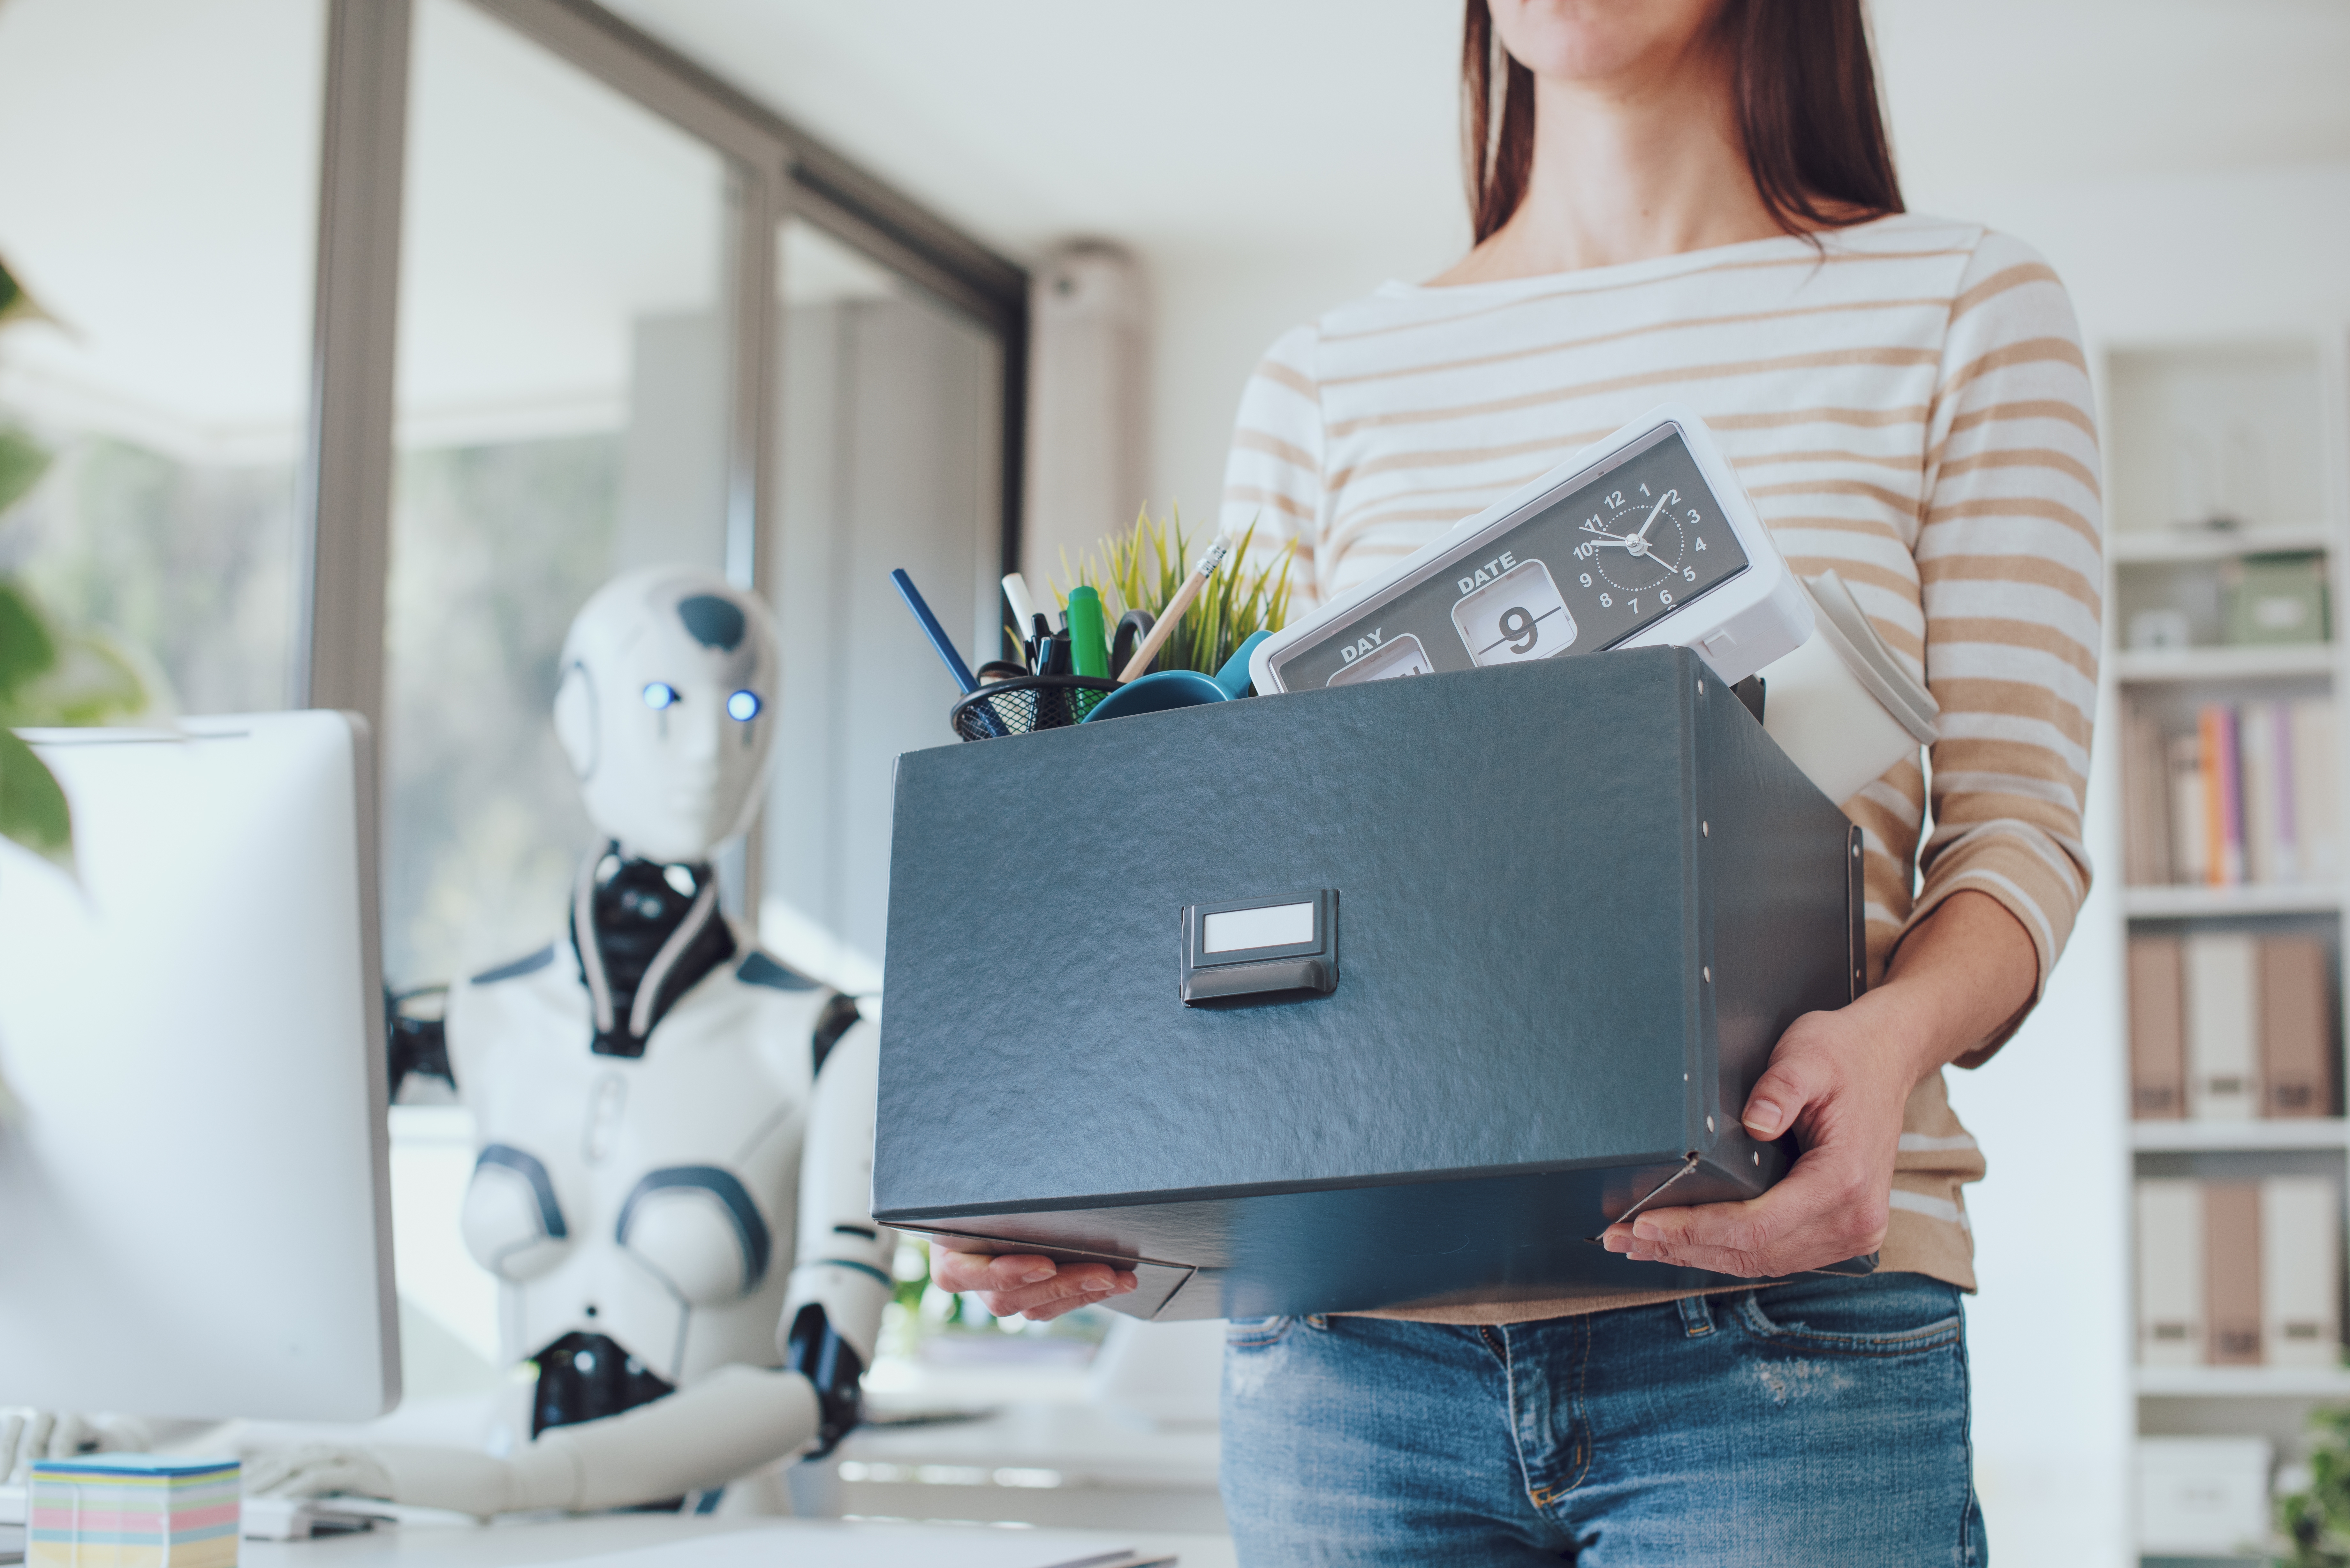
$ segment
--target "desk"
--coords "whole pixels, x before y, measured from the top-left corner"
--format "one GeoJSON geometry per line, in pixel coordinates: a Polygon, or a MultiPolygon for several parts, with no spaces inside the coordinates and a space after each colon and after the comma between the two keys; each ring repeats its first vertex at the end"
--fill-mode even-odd
{"type": "MultiPolygon", "coordinates": [[[[692,1519],[671,1515],[618,1514],[544,1521],[511,1520],[486,1527],[409,1525],[361,1534],[302,1542],[242,1542],[239,1560],[244,1568],[523,1568],[651,1547],[702,1535],[752,1530],[777,1532],[857,1530],[859,1525],[822,1521],[692,1519]]],[[[1237,1568],[1231,1541],[1218,1536],[1120,1531],[1104,1534],[1103,1548],[1179,1553],[1182,1568],[1237,1568]]],[[[790,1568],[789,1556],[778,1554],[777,1568],[790,1568]]]]}
{"type": "MultiPolygon", "coordinates": [[[[990,1412],[975,1420],[859,1428],[824,1464],[797,1466],[792,1493],[802,1514],[1022,1521],[1046,1528],[1104,1531],[1146,1530],[1221,1536],[1226,1528],[1217,1486],[1219,1435],[1211,1423],[1155,1424],[1099,1403],[1083,1369],[893,1366],[868,1381],[869,1412],[878,1417],[955,1409],[990,1412]]],[[[1212,1350],[1221,1355],[1221,1330],[1212,1333],[1212,1350]]],[[[1205,1375],[1212,1379],[1217,1365],[1211,1355],[1205,1375]]]]}

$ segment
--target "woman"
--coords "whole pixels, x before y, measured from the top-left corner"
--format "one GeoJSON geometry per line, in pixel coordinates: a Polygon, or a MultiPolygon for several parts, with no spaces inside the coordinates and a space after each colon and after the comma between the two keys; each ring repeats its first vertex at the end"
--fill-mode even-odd
{"type": "MultiPolygon", "coordinates": [[[[1226,1358],[1224,1490],[1235,1535],[1249,1563],[1981,1563],[1986,1552],[1970,1480],[1961,1293],[1974,1286],[1960,1189],[1984,1165],[1947,1105],[1940,1068],[1987,1059],[2034,1003],[2089,883],[2079,829],[2099,648],[2099,493],[2086,367],[2064,290],[2033,252],[1981,226],[1905,214],[1880,119],[1859,0],[1469,0],[1464,57],[1475,249],[1428,286],[1389,286],[1279,339],[1245,392],[1229,472],[1226,514],[1297,541],[1301,602],[1341,593],[1660,400],[1687,402],[1711,424],[1798,573],[1835,569],[1942,706],[1927,839],[1925,776],[1906,762],[1844,804],[1866,837],[1871,992],[1844,1011],[1804,1016],[1786,1033],[1742,1115],[1757,1137],[1795,1130],[1805,1151],[1785,1181],[1756,1201],[1652,1211],[1605,1237],[1611,1251],[1744,1276],[1801,1276],[1764,1289],[1233,1324],[1226,1358]],[[1882,1247],[1880,1272],[1857,1281],[1801,1272],[1882,1247]]],[[[1131,1277],[1032,1258],[941,1259],[941,1283],[982,1292],[992,1310],[1045,1317],[1129,1287],[1131,1277]]]]}

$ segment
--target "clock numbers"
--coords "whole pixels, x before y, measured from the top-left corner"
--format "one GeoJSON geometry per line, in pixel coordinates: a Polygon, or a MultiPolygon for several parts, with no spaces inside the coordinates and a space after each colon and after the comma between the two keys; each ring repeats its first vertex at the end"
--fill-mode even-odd
{"type": "Polygon", "coordinates": [[[1643,496],[1647,496],[1651,493],[1649,486],[1644,483],[1639,487],[1640,492],[1643,496]]]}
{"type": "Polygon", "coordinates": [[[1610,493],[1607,499],[1607,503],[1611,508],[1624,506],[1626,498],[1620,490],[1610,493]]]}
{"type": "Polygon", "coordinates": [[[1613,603],[1612,597],[1608,593],[1603,592],[1599,596],[1599,603],[1603,607],[1611,607],[1613,603]]]}
{"type": "Polygon", "coordinates": [[[1590,573],[1586,572],[1579,575],[1579,585],[1586,588],[1592,587],[1593,581],[1590,573]]]}
{"type": "Polygon", "coordinates": [[[1687,567],[1683,569],[1682,575],[1684,581],[1693,583],[1696,579],[1697,575],[1694,567],[1687,567]]]}
{"type": "Polygon", "coordinates": [[[1480,667],[1550,657],[1574,646],[1578,628],[1543,561],[1527,558],[1490,577],[1482,568],[1469,580],[1474,585],[1452,606],[1451,619],[1472,661],[1480,667]]]}
{"type": "Polygon", "coordinates": [[[1628,601],[1628,608],[1637,616],[1639,612],[1639,606],[1637,595],[1628,601]]]}
{"type": "Polygon", "coordinates": [[[1702,537],[1699,537],[1694,542],[1693,549],[1697,552],[1704,552],[1708,546],[1702,537]]]}
{"type": "Polygon", "coordinates": [[[1659,597],[1662,604],[1669,607],[1674,602],[1671,593],[1669,589],[1659,588],[1659,597]]]}

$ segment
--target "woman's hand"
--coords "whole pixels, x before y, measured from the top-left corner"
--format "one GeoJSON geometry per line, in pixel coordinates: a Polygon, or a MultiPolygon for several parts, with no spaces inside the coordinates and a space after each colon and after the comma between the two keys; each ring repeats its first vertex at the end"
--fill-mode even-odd
{"type": "Polygon", "coordinates": [[[1654,1210],[1608,1229],[1602,1241],[1612,1252],[1743,1277],[1781,1276],[1823,1267],[1877,1250],[1887,1231],[1892,1177],[1908,1096],[1922,1078],[1999,1033],[2032,998],[2037,981],[2037,954],[2020,922],[1987,894],[1960,890],[1907,936],[1881,985],[1842,1010],[1804,1015],[1783,1036],[1742,1113],[1742,1123],[1756,1138],[1773,1139],[1793,1128],[1804,1151],[1786,1178],[1755,1200],[1654,1210]]]}
{"type": "Polygon", "coordinates": [[[1137,1275],[1100,1263],[1057,1264],[1051,1259],[1035,1255],[1000,1255],[950,1251],[935,1238],[931,1244],[932,1281],[941,1289],[952,1293],[977,1292],[983,1305],[996,1316],[1024,1316],[1032,1321],[1048,1321],[1080,1307],[1103,1302],[1136,1289],[1137,1275]]]}

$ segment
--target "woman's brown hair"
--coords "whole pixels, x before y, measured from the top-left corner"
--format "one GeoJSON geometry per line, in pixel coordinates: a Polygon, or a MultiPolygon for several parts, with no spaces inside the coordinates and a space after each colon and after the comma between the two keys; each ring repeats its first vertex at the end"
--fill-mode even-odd
{"type": "MultiPolygon", "coordinates": [[[[1732,86],[1747,164],[1760,195],[1779,224],[1791,234],[1858,223],[1904,210],[1878,98],[1861,0],[1721,0],[1710,34],[1731,62],[1732,86]]],[[[1492,26],[1489,0],[1466,0],[1462,65],[1468,182],[1475,241],[1481,243],[1503,227],[1524,199],[1534,151],[1534,75],[1503,48],[1492,26]]]]}

